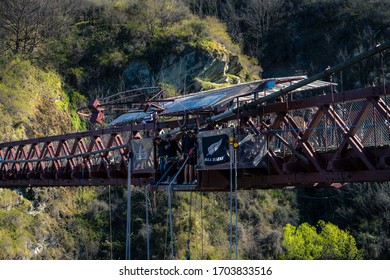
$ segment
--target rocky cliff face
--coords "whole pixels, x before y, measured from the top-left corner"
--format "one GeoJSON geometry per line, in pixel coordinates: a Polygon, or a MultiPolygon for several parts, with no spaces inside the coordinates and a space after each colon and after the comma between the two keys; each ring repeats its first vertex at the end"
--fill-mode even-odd
{"type": "Polygon", "coordinates": [[[151,66],[146,60],[139,60],[130,63],[124,72],[125,84],[134,87],[149,86],[159,84],[168,84],[173,85],[177,92],[184,94],[191,92],[220,86],[228,84],[240,83],[244,78],[241,73],[244,68],[238,56],[227,52],[215,51],[209,51],[199,48],[188,46],[180,53],[167,55],[162,61],[161,66],[157,68],[159,71],[153,71],[151,66]]]}

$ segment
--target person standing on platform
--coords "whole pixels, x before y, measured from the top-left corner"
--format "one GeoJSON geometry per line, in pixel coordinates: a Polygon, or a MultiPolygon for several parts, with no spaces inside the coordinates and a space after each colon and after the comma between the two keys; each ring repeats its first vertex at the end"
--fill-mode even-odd
{"type": "MultiPolygon", "coordinates": [[[[166,172],[169,179],[163,183],[169,183],[171,177],[172,179],[175,175],[177,170],[176,165],[176,164],[178,153],[181,155],[182,151],[178,145],[176,139],[173,139],[171,135],[167,133],[166,138],[167,143],[168,141],[167,156],[167,161],[165,174],[166,172]]],[[[178,182],[173,182],[174,185],[178,182]]]]}
{"type": "Polygon", "coordinates": [[[155,139],[155,142],[157,146],[157,154],[159,162],[160,176],[160,182],[161,182],[165,181],[167,176],[166,177],[165,170],[166,172],[167,155],[167,151],[169,144],[169,143],[161,138],[162,137],[157,136],[155,139]]]}
{"type": "Polygon", "coordinates": [[[184,160],[188,159],[184,168],[184,180],[183,184],[194,184],[198,183],[194,179],[195,174],[194,169],[194,167],[196,163],[196,148],[197,144],[196,135],[194,131],[190,130],[185,134],[184,135],[182,139],[182,149],[184,156],[184,160]]]}

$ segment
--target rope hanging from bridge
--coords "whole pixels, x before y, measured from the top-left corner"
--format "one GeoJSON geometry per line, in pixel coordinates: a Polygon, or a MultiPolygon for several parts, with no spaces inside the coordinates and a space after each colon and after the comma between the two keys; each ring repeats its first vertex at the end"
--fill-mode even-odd
{"type": "Polygon", "coordinates": [[[130,153],[128,155],[128,160],[127,177],[128,175],[127,182],[127,218],[126,223],[127,221],[126,232],[126,260],[130,260],[131,258],[131,165],[132,163],[130,153]]]}
{"type": "Polygon", "coordinates": [[[187,254],[186,259],[189,260],[191,259],[191,224],[192,205],[192,203],[193,193],[191,190],[190,195],[189,209],[188,218],[188,230],[187,247],[187,254]]]}
{"type": "MultiPolygon", "coordinates": [[[[166,259],[166,252],[168,236],[168,227],[170,228],[171,248],[171,259],[174,254],[173,239],[173,232],[171,228],[172,224],[172,215],[171,217],[172,212],[171,197],[170,189],[171,185],[168,185],[167,191],[168,197],[168,204],[167,221],[166,234],[165,238],[164,255],[164,259],[166,259]]],[[[159,185],[162,180],[169,172],[174,165],[175,164],[178,162],[176,160],[175,163],[171,165],[161,178],[159,180],[156,184],[157,185],[159,185]]]]}
{"type": "Polygon", "coordinates": [[[230,150],[230,189],[229,198],[230,218],[230,222],[229,229],[230,227],[229,238],[229,259],[232,260],[233,246],[233,212],[235,212],[235,256],[238,260],[238,189],[237,191],[238,185],[238,157],[237,152],[239,145],[238,140],[232,136],[229,140],[230,146],[229,144],[230,150]],[[234,210],[233,207],[233,190],[234,192],[234,199],[235,201],[234,206],[234,210]],[[233,171],[234,168],[234,173],[233,171]]]}
{"type": "Polygon", "coordinates": [[[170,229],[171,249],[171,259],[173,260],[175,259],[174,250],[173,228],[173,222],[172,203],[172,196],[173,186],[173,182],[176,182],[178,176],[187,163],[187,162],[189,159],[189,157],[187,157],[173,178],[170,182],[167,189],[168,191],[168,201],[169,217],[170,229]]]}
{"type": "Polygon", "coordinates": [[[167,212],[166,223],[165,239],[164,248],[164,260],[167,260],[167,249],[168,235],[169,219],[169,212],[167,212]]]}
{"type": "Polygon", "coordinates": [[[109,205],[109,230],[110,248],[110,257],[112,261],[113,259],[113,249],[112,232],[112,210],[111,193],[111,185],[108,186],[109,205]]]}
{"type": "MultiPolygon", "coordinates": [[[[78,188],[78,194],[76,202],[76,211],[81,211],[79,212],[80,214],[82,210],[82,206],[84,205],[84,185],[82,185],[81,188],[82,189],[78,188]]],[[[83,243],[82,234],[79,233],[81,232],[78,232],[79,251],[79,259],[84,259],[83,252],[84,246],[83,248],[83,243]]],[[[76,216],[75,222],[76,226],[75,226],[77,231],[79,231],[78,229],[78,221],[76,216]]]]}
{"type": "Polygon", "coordinates": [[[168,187],[168,200],[169,218],[170,234],[171,252],[171,259],[173,260],[175,259],[174,252],[174,248],[173,231],[173,220],[172,215],[173,217],[172,210],[172,186],[171,183],[168,187]]]}
{"type": "MultiPolygon", "coordinates": [[[[195,229],[196,229],[196,220],[197,216],[196,214],[198,210],[198,196],[195,192],[194,214],[195,213],[194,217],[194,221],[195,229]]],[[[199,244],[197,236],[197,232],[199,231],[195,230],[195,236],[194,238],[195,242],[196,254],[195,259],[199,259],[199,244]]]]}
{"type": "Polygon", "coordinates": [[[201,192],[200,202],[200,206],[201,224],[201,260],[205,259],[204,258],[204,234],[203,217],[203,192],[201,192]]]}
{"type": "Polygon", "coordinates": [[[238,165],[237,167],[238,161],[238,157],[237,152],[239,144],[236,139],[233,145],[234,149],[234,154],[235,174],[235,181],[234,185],[235,189],[235,213],[236,217],[235,222],[235,242],[236,256],[236,260],[238,260],[238,180],[238,165]]]}
{"type": "Polygon", "coordinates": [[[229,164],[230,170],[230,182],[229,201],[230,218],[229,231],[229,259],[232,260],[232,248],[233,240],[232,242],[233,230],[232,226],[233,212],[233,164],[233,148],[234,138],[233,136],[229,138],[230,160],[230,166],[229,164]]]}
{"type": "Polygon", "coordinates": [[[144,189],[145,197],[145,215],[146,215],[145,219],[146,229],[146,246],[147,260],[150,260],[150,249],[149,230],[149,200],[148,189],[149,185],[145,185],[144,189]]]}

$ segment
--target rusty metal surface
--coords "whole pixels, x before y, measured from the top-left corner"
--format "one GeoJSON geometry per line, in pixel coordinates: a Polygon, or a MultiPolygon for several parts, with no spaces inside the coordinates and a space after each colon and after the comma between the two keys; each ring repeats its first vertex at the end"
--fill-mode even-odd
{"type": "MultiPolygon", "coordinates": [[[[349,182],[390,181],[390,118],[389,99],[390,85],[322,95],[298,100],[288,99],[284,102],[263,105],[240,113],[240,119],[244,133],[237,137],[240,141],[255,130],[257,141],[250,147],[255,154],[257,146],[264,155],[263,164],[258,166],[242,161],[238,174],[239,189],[254,189],[292,187],[338,187],[349,182]],[[249,122],[249,117],[258,118],[259,122],[249,122]],[[266,121],[270,122],[266,126],[256,127],[266,121]],[[311,111],[307,119],[304,115],[311,111]]],[[[139,131],[144,138],[152,138],[157,128],[178,127],[177,121],[150,123],[111,128],[0,144],[0,187],[55,186],[108,185],[126,185],[128,159],[134,132],[139,131]]],[[[216,191],[227,191],[229,186],[229,162],[216,166],[199,169],[198,186],[194,188],[183,188],[183,190],[216,191]]],[[[144,185],[156,180],[156,168],[155,163],[134,170],[132,182],[136,185],[144,185]]],[[[149,155],[147,159],[150,164],[153,157],[149,155]]],[[[243,150],[239,155],[248,156],[243,150]]]]}

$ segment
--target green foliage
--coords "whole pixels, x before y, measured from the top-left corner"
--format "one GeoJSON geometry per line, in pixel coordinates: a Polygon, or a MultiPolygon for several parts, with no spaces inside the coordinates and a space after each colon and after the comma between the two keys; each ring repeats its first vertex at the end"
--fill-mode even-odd
{"type": "Polygon", "coordinates": [[[0,102],[2,110],[0,110],[1,141],[5,141],[45,136],[50,135],[67,132],[72,130],[69,114],[68,103],[68,98],[63,89],[61,79],[55,72],[48,70],[43,70],[28,61],[17,57],[3,64],[0,71],[0,102]]]}
{"type": "Polygon", "coordinates": [[[348,232],[341,230],[335,225],[320,220],[317,224],[317,228],[306,223],[304,223],[296,227],[288,223],[284,228],[283,239],[283,245],[287,251],[280,258],[285,259],[312,260],[324,259],[326,260],[335,259],[339,260],[344,259],[362,259],[362,253],[357,249],[355,239],[348,232]]]}
{"type": "Polygon", "coordinates": [[[286,253],[281,257],[284,259],[298,259],[302,260],[319,259],[321,258],[322,250],[323,250],[321,237],[317,233],[315,228],[306,223],[299,225],[298,228],[292,225],[288,224],[284,227],[283,244],[286,248],[286,253]]]}
{"type": "Polygon", "coordinates": [[[69,188],[60,188],[40,189],[31,189],[27,195],[31,201],[11,190],[0,189],[0,248],[0,259],[108,259],[107,248],[111,246],[108,234],[109,230],[109,210],[105,197],[99,197],[106,192],[98,188],[73,189],[69,188]]]}
{"type": "MultiPolygon", "coordinates": [[[[187,48],[203,50],[212,56],[239,60],[235,71],[226,73],[227,82],[233,82],[258,79],[260,60],[268,76],[292,75],[296,73],[314,73],[389,38],[389,1],[338,0],[294,1],[272,1],[277,5],[282,4],[283,8],[272,14],[272,21],[251,28],[251,16],[261,15],[268,1],[225,1],[89,0],[65,1],[71,5],[57,9],[55,24],[38,35],[41,40],[31,49],[25,49],[29,56],[10,56],[10,50],[0,54],[0,142],[69,132],[73,130],[85,130],[86,124],[76,115],[76,109],[85,105],[87,97],[98,97],[127,88],[122,72],[133,59],[147,60],[155,76],[167,55],[182,53],[187,48]],[[184,1],[197,16],[190,13],[184,1]]],[[[239,192],[239,236],[240,258],[245,259],[336,259],[353,259],[363,257],[356,247],[363,248],[365,259],[389,259],[389,189],[388,185],[360,184],[337,190],[313,190],[313,194],[337,198],[311,201],[294,192],[279,190],[239,192]],[[315,228],[308,224],[322,219],[333,223],[319,222],[315,228]],[[307,223],[294,227],[298,220],[307,223]],[[283,255],[282,241],[287,250],[283,255]],[[340,230],[336,225],[349,231],[340,230]]],[[[113,188],[112,204],[108,207],[108,192],[106,188],[53,188],[31,189],[26,193],[0,189],[0,259],[124,259],[126,215],[126,193],[123,186],[113,188]],[[112,242],[109,235],[109,211],[112,211],[112,242]]],[[[183,259],[187,258],[189,238],[192,259],[200,259],[202,245],[205,259],[227,259],[229,255],[229,196],[223,193],[192,194],[186,193],[174,193],[174,235],[176,258],[183,259]],[[202,213],[200,209],[200,197],[203,203],[202,213]]],[[[152,259],[169,259],[169,250],[166,192],[151,192],[150,197],[150,222],[152,259]]],[[[132,225],[133,257],[144,260],[146,239],[144,193],[137,188],[133,188],[133,210],[132,225]]],[[[355,66],[344,73],[344,84],[365,85],[380,82],[378,61],[355,66]]],[[[213,83],[207,77],[195,78],[202,89],[214,88],[226,85],[213,83]]],[[[6,49],[15,38],[5,37],[1,26],[0,49],[6,49]]],[[[172,96],[178,95],[174,86],[162,83],[162,87],[172,96]]],[[[39,27],[46,26],[51,22],[45,21],[39,27]]]]}
{"type": "MultiPolygon", "coordinates": [[[[203,18],[209,16],[217,17],[227,25],[227,29],[235,42],[239,42],[245,53],[257,58],[261,63],[264,77],[271,77],[298,74],[310,75],[321,71],[329,65],[335,65],[346,59],[380,43],[390,40],[389,21],[390,2],[386,0],[371,1],[357,0],[334,0],[298,1],[284,0],[264,1],[252,0],[248,1],[236,0],[219,1],[215,0],[209,1],[194,0],[188,2],[191,11],[203,18]]],[[[343,71],[343,86],[357,87],[380,83],[379,79],[381,75],[377,62],[372,61],[360,64],[343,71]]],[[[385,61],[387,70],[390,65],[385,61]]]]}
{"type": "Polygon", "coordinates": [[[217,19],[212,17],[207,17],[203,20],[206,22],[206,33],[209,41],[216,43],[219,43],[216,45],[218,45],[217,49],[220,48],[226,49],[230,52],[235,53],[240,53],[241,51],[239,44],[235,44],[230,36],[227,31],[226,25],[217,19]]]}
{"type": "MultiPolygon", "coordinates": [[[[229,71],[238,76],[240,81],[244,81],[258,79],[260,69],[256,61],[250,59],[241,52],[240,46],[232,41],[224,24],[210,17],[202,19],[191,14],[187,7],[180,0],[159,1],[151,0],[143,1],[138,0],[134,1],[122,1],[106,2],[94,1],[83,8],[89,16],[75,22],[68,34],[57,41],[51,40],[45,55],[45,62],[55,66],[71,87],[81,92],[88,92],[90,96],[97,97],[104,96],[109,93],[120,91],[133,86],[126,83],[123,73],[129,62],[140,58],[148,64],[152,71],[151,75],[157,75],[164,60],[168,56],[174,54],[181,54],[188,46],[206,51],[212,55],[233,56],[238,58],[239,64],[229,71]]],[[[188,79],[187,83],[191,84],[195,81],[188,79]]]]}
{"type": "Polygon", "coordinates": [[[226,25],[217,19],[212,17],[207,17],[203,20],[206,22],[205,37],[197,43],[197,47],[198,46],[210,52],[215,52],[221,54],[231,54],[239,56],[239,60],[242,66],[242,70],[240,71],[239,76],[245,81],[254,80],[259,79],[259,74],[261,70],[256,59],[248,57],[241,52],[241,48],[239,44],[233,42],[233,41],[227,30],[226,25]]]}
{"type": "Polygon", "coordinates": [[[167,95],[163,97],[166,98],[178,96],[178,92],[176,91],[175,87],[169,84],[162,83],[161,82],[158,86],[162,88],[166,94],[167,95]]]}
{"type": "Polygon", "coordinates": [[[389,218],[387,214],[390,209],[390,193],[389,182],[381,183],[360,183],[350,184],[340,189],[306,190],[300,190],[298,193],[298,202],[301,220],[311,223],[320,220],[327,220],[337,225],[342,228],[348,229],[348,232],[355,238],[358,248],[362,248],[364,259],[388,259],[390,255],[387,245],[389,241],[389,218]]]}
{"type": "Polygon", "coordinates": [[[34,237],[31,233],[31,226],[32,218],[28,214],[31,204],[13,191],[0,189],[0,249],[0,259],[24,259],[28,257],[30,253],[25,244],[34,240],[34,237]]]}
{"type": "Polygon", "coordinates": [[[83,107],[87,102],[87,100],[85,96],[78,92],[73,90],[69,90],[67,91],[67,95],[69,98],[69,108],[71,119],[72,124],[72,128],[77,131],[84,131],[86,128],[86,120],[79,117],[77,113],[77,109],[83,107]]]}
{"type": "Polygon", "coordinates": [[[195,82],[199,85],[197,86],[203,90],[215,89],[225,87],[229,85],[228,83],[221,84],[219,83],[214,83],[207,81],[205,81],[199,78],[195,78],[195,82]]]}
{"type": "Polygon", "coordinates": [[[337,214],[334,220],[341,225],[349,228],[356,238],[358,246],[364,248],[364,259],[388,259],[390,255],[388,248],[390,223],[388,214],[390,209],[390,185],[388,181],[382,183],[372,183],[352,184],[343,188],[338,203],[332,207],[337,214]]]}
{"type": "Polygon", "coordinates": [[[322,257],[325,259],[361,259],[363,254],[357,249],[356,244],[354,237],[347,232],[339,229],[338,226],[334,225],[330,223],[326,223],[323,221],[319,221],[318,225],[320,228],[321,234],[323,237],[323,250],[322,257]]]}
{"type": "MultiPolygon", "coordinates": [[[[176,259],[186,259],[189,255],[188,244],[190,247],[190,259],[208,259],[212,260],[229,258],[229,193],[201,193],[195,193],[174,193],[172,201],[173,207],[173,234],[176,259]]],[[[239,259],[278,259],[281,253],[281,235],[282,225],[289,222],[294,222],[294,212],[289,203],[294,203],[291,194],[283,191],[276,191],[278,198],[274,197],[269,191],[239,192],[238,240],[239,244],[239,259]],[[288,213],[282,221],[277,220],[281,209],[288,213]],[[270,199],[267,203],[268,208],[263,207],[260,202],[270,199]]],[[[167,202],[167,192],[149,192],[149,214],[151,251],[152,259],[169,259],[171,250],[170,243],[169,224],[167,202]]],[[[136,259],[146,259],[145,248],[146,244],[145,227],[145,198],[143,192],[134,188],[132,195],[132,244],[137,244],[132,247],[132,256],[136,259]]],[[[122,210],[122,220],[126,214],[126,205],[122,204],[118,210],[122,210]]],[[[117,224],[116,229],[125,232],[125,224],[117,224]]],[[[123,251],[125,238],[121,234],[121,245],[123,251]]],[[[235,226],[233,222],[233,228],[235,233],[235,226]]],[[[235,214],[232,219],[235,221],[235,214]]]]}

